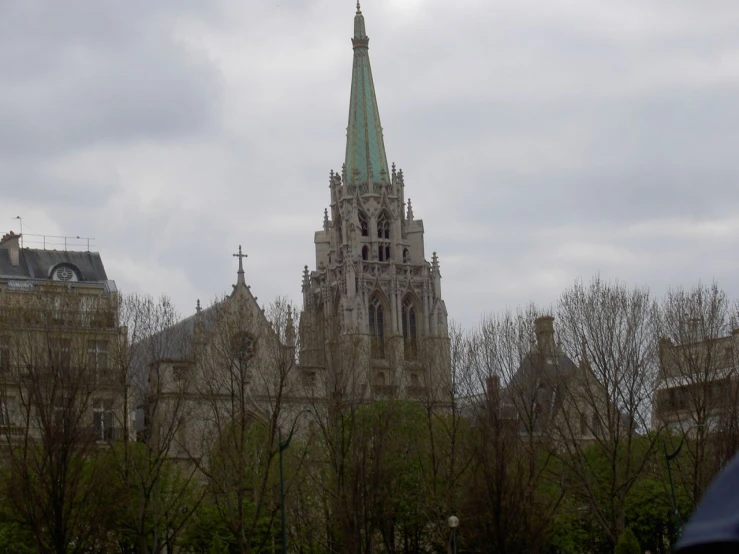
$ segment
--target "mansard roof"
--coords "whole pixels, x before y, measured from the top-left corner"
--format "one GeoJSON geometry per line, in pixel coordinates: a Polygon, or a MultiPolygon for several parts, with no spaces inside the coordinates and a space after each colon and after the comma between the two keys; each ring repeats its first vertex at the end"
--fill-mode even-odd
{"type": "Polygon", "coordinates": [[[79,281],[94,282],[107,282],[108,278],[100,254],[96,252],[63,251],[20,248],[18,266],[11,263],[10,250],[0,248],[0,277],[12,279],[52,279],[51,273],[54,268],[62,264],[77,269],[79,281]]]}

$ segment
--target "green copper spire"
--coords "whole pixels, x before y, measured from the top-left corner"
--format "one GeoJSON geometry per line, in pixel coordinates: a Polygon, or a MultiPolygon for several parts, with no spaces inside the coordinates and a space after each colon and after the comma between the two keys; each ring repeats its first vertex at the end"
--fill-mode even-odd
{"type": "Polygon", "coordinates": [[[388,167],[368,52],[369,39],[366,35],[364,17],[357,1],[357,10],[354,20],[354,36],[352,40],[354,54],[346,152],[346,177],[349,184],[358,184],[388,180],[388,167]]]}

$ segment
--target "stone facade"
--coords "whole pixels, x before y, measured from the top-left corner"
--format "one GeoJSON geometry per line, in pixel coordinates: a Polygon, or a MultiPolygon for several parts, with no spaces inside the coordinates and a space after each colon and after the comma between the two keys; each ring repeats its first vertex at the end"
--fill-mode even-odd
{"type": "Polygon", "coordinates": [[[77,442],[106,442],[123,437],[129,428],[129,407],[124,369],[116,366],[117,355],[125,346],[125,330],[117,326],[118,299],[115,283],[108,279],[98,253],[21,248],[21,236],[10,233],[0,240],[0,434],[7,439],[38,439],[75,432],[77,442]],[[67,420],[74,417],[76,430],[69,430],[67,420]]]}
{"type": "Polygon", "coordinates": [[[653,427],[658,429],[664,426],[679,433],[694,436],[700,427],[704,433],[716,432],[724,425],[736,421],[739,396],[739,377],[736,354],[739,350],[739,328],[733,329],[730,335],[709,337],[700,330],[703,326],[699,320],[684,322],[685,331],[681,342],[674,342],[668,338],[661,339],[659,347],[659,377],[653,415],[653,427]]]}
{"type": "Polygon", "coordinates": [[[415,219],[410,199],[406,200],[403,170],[388,167],[368,53],[368,46],[363,13],[358,9],[355,17],[354,58],[345,162],[341,171],[329,173],[330,206],[324,213],[323,228],[315,233],[315,270],[305,267],[302,286],[303,296],[300,335],[300,363],[326,375],[326,381],[331,382],[333,374],[340,372],[354,394],[364,398],[391,397],[423,397],[443,401],[450,381],[447,311],[441,293],[441,272],[436,252],[426,261],[423,220],[415,219]]]}

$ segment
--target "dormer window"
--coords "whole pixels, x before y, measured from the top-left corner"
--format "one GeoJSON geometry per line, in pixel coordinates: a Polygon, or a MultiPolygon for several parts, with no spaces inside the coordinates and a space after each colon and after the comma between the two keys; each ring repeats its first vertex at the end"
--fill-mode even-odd
{"type": "Polygon", "coordinates": [[[60,264],[53,268],[51,272],[51,279],[54,281],[75,282],[80,280],[78,269],[70,264],[60,264]]]}

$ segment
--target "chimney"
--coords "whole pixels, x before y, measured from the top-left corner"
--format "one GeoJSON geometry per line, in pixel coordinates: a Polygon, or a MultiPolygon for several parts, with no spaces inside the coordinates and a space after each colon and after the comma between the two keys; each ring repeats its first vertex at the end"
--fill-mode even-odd
{"type": "Polygon", "coordinates": [[[535,319],[535,327],[537,343],[537,346],[540,353],[546,356],[554,356],[555,354],[554,332],[553,325],[554,317],[550,316],[543,316],[535,319]]]}
{"type": "Polygon", "coordinates": [[[12,266],[19,266],[20,262],[19,256],[20,254],[20,242],[21,234],[16,234],[12,231],[2,236],[0,240],[0,247],[9,250],[10,261],[12,266]]]}

